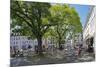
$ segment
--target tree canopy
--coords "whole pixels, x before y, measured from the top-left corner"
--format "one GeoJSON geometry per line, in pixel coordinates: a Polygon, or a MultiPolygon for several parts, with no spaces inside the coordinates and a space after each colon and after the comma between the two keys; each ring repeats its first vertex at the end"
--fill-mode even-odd
{"type": "Polygon", "coordinates": [[[63,43],[68,33],[69,34],[71,32],[75,34],[75,33],[79,33],[82,32],[82,26],[80,22],[80,19],[78,14],[74,8],[69,6],[70,5],[64,4],[54,4],[56,5],[52,5],[50,9],[51,15],[51,19],[53,23],[57,23],[57,25],[53,27],[52,27],[51,31],[48,32],[50,32],[49,35],[53,36],[55,39],[55,41],[56,39],[60,47],[61,43],[63,43]]]}
{"type": "Polygon", "coordinates": [[[50,33],[51,31],[51,34],[48,34],[50,35],[52,34],[53,36],[53,37],[57,38],[57,42],[58,41],[60,45],[62,41],[65,38],[68,31],[73,31],[74,33],[77,32],[77,33],[82,31],[82,26],[80,22],[80,19],[77,12],[76,11],[76,10],[68,5],[64,4],[53,4],[53,5],[49,3],[41,3],[37,2],[21,1],[11,1],[11,8],[10,6],[11,10],[11,30],[15,30],[12,32],[19,32],[23,34],[21,35],[28,35],[33,37],[37,39],[38,43],[38,49],[41,54],[42,50],[42,39],[45,34],[49,32],[50,33]],[[16,27],[17,25],[17,29],[16,27]]]}

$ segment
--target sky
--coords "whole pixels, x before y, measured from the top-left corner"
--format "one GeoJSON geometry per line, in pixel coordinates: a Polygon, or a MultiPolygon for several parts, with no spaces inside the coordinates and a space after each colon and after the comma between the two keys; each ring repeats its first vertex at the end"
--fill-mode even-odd
{"type": "Polygon", "coordinates": [[[87,16],[89,14],[90,10],[90,5],[83,5],[71,4],[70,6],[75,8],[78,13],[80,17],[80,21],[81,21],[83,28],[86,22],[87,16]]]}

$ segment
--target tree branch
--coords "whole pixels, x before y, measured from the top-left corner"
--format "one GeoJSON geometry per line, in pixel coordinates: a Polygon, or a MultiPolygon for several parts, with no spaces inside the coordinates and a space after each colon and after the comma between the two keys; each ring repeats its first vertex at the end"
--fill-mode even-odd
{"type": "Polygon", "coordinates": [[[33,24],[32,18],[31,18],[26,14],[24,12],[18,2],[19,1],[16,1],[17,5],[18,6],[20,10],[14,9],[15,10],[19,12],[25,16],[25,17],[29,19],[32,24],[32,25],[36,26],[33,24]]]}
{"type": "Polygon", "coordinates": [[[41,31],[43,31],[42,34],[43,36],[45,32],[52,26],[56,26],[58,24],[46,24],[41,26],[41,31]]]}
{"type": "Polygon", "coordinates": [[[27,23],[28,26],[32,29],[33,28],[31,24],[28,22],[30,21],[28,21],[24,18],[15,12],[14,13],[15,15],[20,18],[27,23]]]}

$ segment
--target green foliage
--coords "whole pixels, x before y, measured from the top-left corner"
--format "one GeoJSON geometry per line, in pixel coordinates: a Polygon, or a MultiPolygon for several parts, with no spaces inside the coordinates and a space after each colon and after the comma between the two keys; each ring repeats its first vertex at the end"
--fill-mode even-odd
{"type": "Polygon", "coordinates": [[[56,38],[54,39],[58,42],[56,43],[59,43],[59,45],[63,42],[64,42],[65,37],[66,39],[67,34],[71,33],[70,32],[74,33],[78,33],[82,32],[82,25],[81,25],[79,16],[75,9],[69,6],[70,5],[62,4],[54,4],[56,5],[52,5],[50,9],[51,14],[51,18],[50,19],[52,23],[57,23],[56,27],[55,25],[54,28],[52,28],[49,32],[48,36],[52,36],[54,38],[56,38]]]}
{"type": "Polygon", "coordinates": [[[32,36],[34,38],[38,38],[36,39],[40,41],[38,42],[39,46],[40,46],[42,42],[41,41],[42,37],[47,38],[49,36],[54,38],[55,40],[55,41],[59,42],[60,45],[62,41],[63,42],[64,42],[64,38],[65,40],[67,34],[70,32],[77,33],[82,32],[82,25],[81,25],[79,16],[75,9],[69,6],[70,5],[62,4],[52,4],[54,5],[47,3],[32,2],[26,1],[11,1],[11,20],[10,18],[11,22],[11,29],[16,30],[13,32],[19,32],[23,34],[21,35],[25,35],[32,36]],[[19,29],[15,29],[16,25],[17,26],[21,27],[19,29]]]}
{"type": "Polygon", "coordinates": [[[50,6],[50,4],[46,3],[31,2],[23,1],[12,1],[11,4],[11,19],[12,23],[11,24],[11,28],[16,26],[17,25],[21,26],[21,30],[26,31],[24,30],[28,31],[32,31],[33,35],[34,34],[37,38],[39,34],[40,35],[42,36],[46,31],[49,27],[50,26],[51,26],[48,22],[48,18],[50,15],[49,10],[48,10],[50,6]]]}
{"type": "Polygon", "coordinates": [[[36,2],[22,1],[11,1],[11,29],[16,30],[15,27],[17,26],[15,25],[20,26],[20,27],[21,28],[17,29],[21,34],[26,35],[27,35],[37,38],[38,44],[38,50],[41,55],[42,49],[42,38],[47,31],[48,31],[49,27],[50,27],[54,25],[56,25],[52,23],[52,25],[48,19],[50,18],[50,13],[49,8],[52,6],[48,3],[42,3],[36,2]]]}

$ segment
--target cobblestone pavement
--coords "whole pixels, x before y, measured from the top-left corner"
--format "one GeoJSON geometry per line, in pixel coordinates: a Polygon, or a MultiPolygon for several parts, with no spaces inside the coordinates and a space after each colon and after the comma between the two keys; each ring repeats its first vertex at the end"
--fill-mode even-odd
{"type": "Polygon", "coordinates": [[[86,53],[88,52],[85,53],[78,57],[76,61],[74,62],[86,62],[95,61],[95,55],[92,53],[86,53]]]}
{"type": "Polygon", "coordinates": [[[21,66],[34,65],[38,65],[49,64],[53,64],[66,63],[74,63],[81,62],[90,61],[94,61],[95,60],[94,55],[95,54],[90,53],[92,54],[86,53],[81,54],[83,55],[77,56],[73,53],[75,53],[73,49],[71,53],[71,50],[70,53],[65,51],[65,50],[60,51],[62,50],[58,50],[54,52],[51,52],[51,54],[45,54],[44,56],[40,56],[26,57],[22,57],[12,58],[11,61],[11,67],[21,66]]]}

